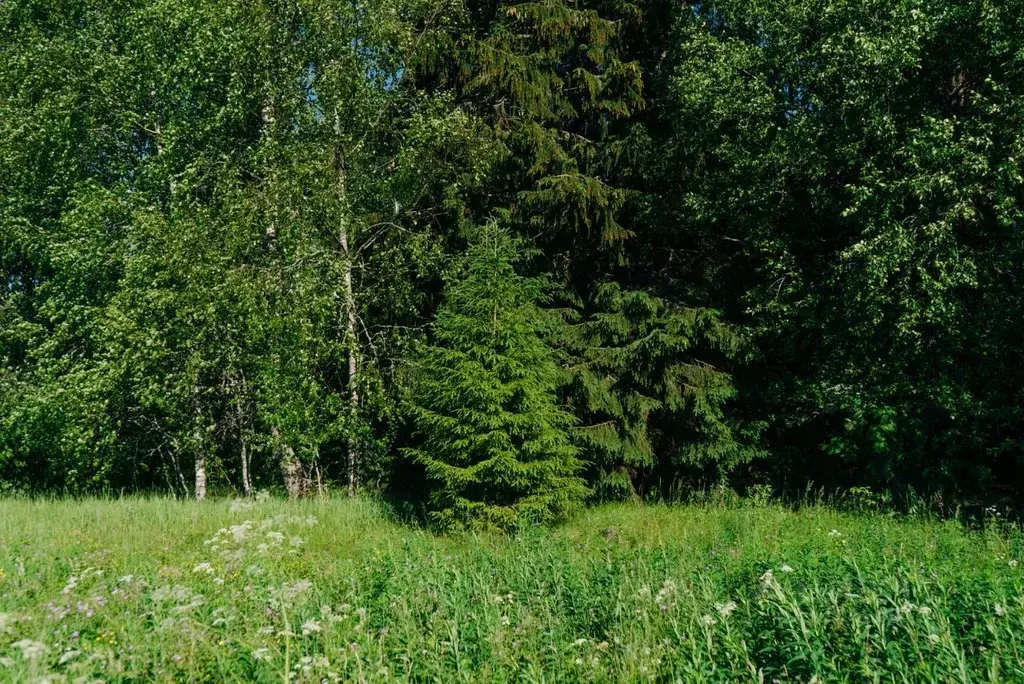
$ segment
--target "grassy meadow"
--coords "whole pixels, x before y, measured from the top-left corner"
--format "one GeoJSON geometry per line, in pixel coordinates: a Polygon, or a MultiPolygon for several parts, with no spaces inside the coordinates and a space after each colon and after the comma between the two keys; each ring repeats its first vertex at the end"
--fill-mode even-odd
{"type": "Polygon", "coordinates": [[[849,513],[813,506],[794,511],[766,504],[663,506],[621,505],[593,508],[563,528],[511,537],[439,537],[396,521],[371,501],[327,500],[194,503],[162,499],[0,501],[0,681],[439,681],[657,681],[661,682],[1024,681],[1024,570],[1016,562],[1024,552],[1024,538],[1006,526],[991,525],[983,532],[931,518],[904,520],[876,513],[849,513]]]}

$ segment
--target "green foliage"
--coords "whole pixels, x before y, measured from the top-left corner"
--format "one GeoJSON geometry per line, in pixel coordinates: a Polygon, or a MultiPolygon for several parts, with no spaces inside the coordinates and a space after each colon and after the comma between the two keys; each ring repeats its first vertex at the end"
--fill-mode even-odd
{"type": "Polygon", "coordinates": [[[654,471],[660,464],[670,473],[682,467],[718,466],[724,473],[754,455],[749,436],[741,433],[749,427],[736,425],[725,413],[725,404],[737,394],[728,373],[694,355],[705,352],[727,360],[737,357],[741,341],[735,331],[721,321],[718,311],[676,308],[642,291],[623,291],[617,283],[601,286],[594,299],[592,316],[586,318],[571,308],[560,338],[568,403],[585,421],[575,432],[588,460],[598,468],[602,496],[616,498],[634,493],[631,481],[638,473],[654,471]]]}
{"type": "Polygon", "coordinates": [[[861,487],[899,499],[909,489],[935,489],[959,498],[1021,498],[1024,388],[1021,135],[1024,125],[1024,19],[1010,0],[728,0],[691,4],[597,0],[376,0],[371,3],[165,0],[7,0],[0,10],[0,487],[81,492],[113,488],[188,491],[204,465],[212,487],[245,490],[293,477],[385,487],[402,468],[390,457],[409,445],[410,362],[441,302],[443,265],[463,257],[463,228],[500,215],[511,232],[539,250],[521,275],[547,274],[563,316],[543,332],[563,370],[557,392],[577,422],[568,429],[600,497],[720,482],[790,491],[808,486],[861,487]]]}
{"type": "Polygon", "coordinates": [[[514,265],[522,259],[522,245],[491,222],[476,235],[462,261],[446,279],[445,299],[432,326],[432,343],[419,354],[414,417],[423,445],[409,451],[433,482],[434,521],[441,527],[510,530],[527,522],[545,522],[565,515],[578,506],[587,490],[578,475],[581,465],[567,433],[574,420],[557,403],[558,370],[544,338],[551,328],[552,318],[539,307],[543,283],[517,274],[514,265]]]}
{"type": "Polygon", "coordinates": [[[1024,33],[1011,2],[765,2],[719,2],[677,12],[666,55],[647,92],[659,104],[646,131],[653,137],[650,169],[644,172],[656,193],[651,218],[669,226],[661,258],[651,251],[652,269],[669,260],[694,266],[685,286],[704,295],[751,330],[758,361],[740,369],[739,385],[748,389],[746,411],[768,420],[772,461],[765,466],[786,487],[812,480],[832,486],[851,483],[900,490],[907,486],[981,492],[998,480],[1018,479],[1019,423],[1005,409],[1019,400],[1020,338],[1006,329],[1024,297],[1008,260],[1019,258],[1022,186],[1016,163],[1023,100],[1018,46],[1024,33]]]}

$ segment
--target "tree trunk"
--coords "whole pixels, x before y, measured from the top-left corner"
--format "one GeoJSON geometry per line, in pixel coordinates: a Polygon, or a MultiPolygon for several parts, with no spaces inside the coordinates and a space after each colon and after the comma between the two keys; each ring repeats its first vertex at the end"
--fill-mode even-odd
{"type": "MultiPolygon", "coordinates": [[[[347,384],[350,394],[351,415],[356,417],[360,399],[356,383],[358,371],[357,334],[357,319],[355,307],[352,274],[352,261],[349,245],[348,233],[344,218],[342,218],[339,229],[339,240],[345,261],[344,272],[345,308],[347,312],[346,331],[346,337],[348,348],[347,384]]],[[[355,496],[357,483],[356,468],[358,460],[358,450],[355,438],[349,438],[347,446],[348,453],[347,474],[349,496],[355,496]]]]}
{"type": "Polygon", "coordinates": [[[279,428],[275,425],[271,431],[278,444],[281,471],[284,485],[289,498],[297,498],[302,495],[304,487],[304,478],[301,466],[292,447],[282,441],[279,428]]]}
{"type": "Polygon", "coordinates": [[[252,494],[252,486],[249,468],[249,459],[248,446],[243,432],[240,437],[241,441],[241,452],[242,484],[244,496],[249,498],[252,494]]]}
{"type": "MultiPolygon", "coordinates": [[[[353,269],[353,255],[350,246],[349,228],[346,222],[347,206],[347,173],[345,167],[345,159],[341,141],[341,124],[339,114],[335,109],[334,126],[338,141],[335,151],[335,163],[337,175],[337,193],[341,216],[338,229],[338,239],[344,266],[343,284],[344,290],[344,306],[342,317],[344,321],[346,344],[348,348],[347,381],[350,397],[350,414],[354,422],[357,418],[360,398],[356,384],[359,369],[357,320],[352,273],[353,269]]],[[[348,455],[347,474],[349,496],[355,496],[357,485],[358,445],[355,438],[349,438],[347,446],[348,455]]]]}
{"type": "Polygon", "coordinates": [[[205,457],[204,453],[198,451],[195,461],[195,494],[196,500],[201,501],[206,498],[207,490],[207,481],[205,457]]]}
{"type": "Polygon", "coordinates": [[[198,389],[194,392],[195,414],[192,438],[192,447],[194,451],[195,477],[195,500],[201,501],[206,498],[207,488],[206,456],[202,420],[202,412],[199,404],[198,389]]]}

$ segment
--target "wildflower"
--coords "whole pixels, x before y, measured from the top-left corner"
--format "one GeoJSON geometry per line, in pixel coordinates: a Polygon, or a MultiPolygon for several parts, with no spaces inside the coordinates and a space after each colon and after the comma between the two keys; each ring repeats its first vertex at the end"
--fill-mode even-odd
{"type": "Polygon", "coordinates": [[[290,538],[289,542],[292,547],[299,547],[305,544],[305,542],[300,536],[294,536],[290,538]]]}
{"type": "Polygon", "coordinates": [[[737,609],[737,604],[733,601],[729,601],[725,603],[716,603],[715,607],[718,613],[724,618],[725,618],[732,614],[737,609]]]}
{"type": "Polygon", "coordinates": [[[63,594],[68,594],[72,592],[78,584],[79,580],[77,576],[72,575],[69,578],[65,586],[62,591],[63,594]]]}
{"type": "Polygon", "coordinates": [[[655,597],[655,601],[662,611],[667,611],[671,606],[670,600],[674,595],[676,591],[676,586],[672,580],[665,580],[661,588],[655,597]]]}
{"type": "Polygon", "coordinates": [[[901,606],[897,608],[897,617],[914,612],[918,608],[913,604],[904,600],[904,602],[901,606]]]}
{"type": "Polygon", "coordinates": [[[575,647],[578,647],[583,645],[587,643],[589,639],[583,638],[579,638],[574,641],[572,645],[575,647]]]}
{"type": "Polygon", "coordinates": [[[203,562],[194,567],[193,573],[198,573],[213,574],[214,570],[209,562],[203,562]]]}
{"type": "Polygon", "coordinates": [[[270,494],[265,490],[261,490],[255,494],[255,500],[258,502],[265,502],[270,498],[270,494]]]}
{"type": "Polygon", "coordinates": [[[922,606],[918,608],[918,612],[923,616],[928,616],[932,613],[931,609],[927,606],[922,606]]]}
{"type": "Polygon", "coordinates": [[[253,659],[259,661],[270,660],[270,650],[267,648],[258,648],[252,652],[253,659]]]}
{"type": "Polygon", "coordinates": [[[356,610],[356,613],[360,620],[364,619],[366,615],[366,609],[361,607],[356,610]]]}
{"type": "Polygon", "coordinates": [[[783,573],[790,573],[794,572],[794,568],[791,567],[787,564],[783,564],[780,569],[783,573]]]}
{"type": "Polygon", "coordinates": [[[47,649],[46,645],[37,641],[24,639],[13,643],[12,642],[11,647],[21,650],[23,657],[30,660],[34,660],[43,654],[47,649]]]}
{"type": "Polygon", "coordinates": [[[290,585],[286,585],[282,588],[284,593],[287,598],[293,598],[308,591],[312,588],[312,584],[309,580],[301,579],[290,585]]]}
{"type": "Polygon", "coordinates": [[[307,636],[312,633],[321,632],[321,625],[320,621],[311,619],[306,622],[301,627],[303,636],[307,636]]]}
{"type": "Polygon", "coordinates": [[[59,660],[59,664],[63,665],[77,657],[81,655],[82,651],[73,649],[69,649],[62,654],[59,660]]]}
{"type": "Polygon", "coordinates": [[[1017,568],[1019,564],[1019,561],[1015,559],[1008,560],[1008,564],[1010,568],[1017,568]]]}
{"type": "Polygon", "coordinates": [[[213,581],[214,584],[219,585],[223,585],[225,581],[223,578],[218,577],[214,577],[212,581],[213,581]]]}
{"type": "Polygon", "coordinates": [[[315,527],[318,523],[318,519],[314,516],[309,516],[305,518],[305,523],[307,527],[315,527]]]}
{"type": "Polygon", "coordinates": [[[277,544],[283,543],[285,536],[283,533],[275,531],[271,531],[266,533],[266,538],[270,539],[272,543],[277,544]]]}
{"type": "Polygon", "coordinates": [[[609,647],[609,643],[607,641],[603,641],[598,644],[597,644],[596,648],[599,650],[603,650],[609,647]]]}
{"type": "Polygon", "coordinates": [[[760,576],[760,581],[766,588],[772,586],[775,582],[773,571],[770,569],[760,576]]]}
{"type": "Polygon", "coordinates": [[[1003,617],[1006,613],[1005,609],[1001,604],[997,603],[994,607],[995,613],[998,617],[1003,617]]]}
{"type": "Polygon", "coordinates": [[[502,615],[501,620],[501,625],[506,626],[510,625],[510,618],[507,616],[502,615]]]}
{"type": "Polygon", "coordinates": [[[837,537],[841,536],[842,533],[838,530],[837,529],[833,529],[827,534],[832,537],[837,537]]]}
{"type": "Polygon", "coordinates": [[[259,633],[266,635],[272,634],[275,632],[275,628],[272,626],[265,626],[259,630],[259,633]]]}
{"type": "Polygon", "coordinates": [[[0,657],[0,666],[9,667],[13,667],[14,663],[13,659],[6,657],[0,657]]]}
{"type": "Polygon", "coordinates": [[[928,634],[927,638],[932,644],[936,644],[940,641],[941,637],[937,634],[931,633],[933,634],[928,634]]]}
{"type": "Polygon", "coordinates": [[[704,614],[700,619],[701,624],[709,627],[715,625],[716,621],[714,617],[708,614],[704,614]]]}

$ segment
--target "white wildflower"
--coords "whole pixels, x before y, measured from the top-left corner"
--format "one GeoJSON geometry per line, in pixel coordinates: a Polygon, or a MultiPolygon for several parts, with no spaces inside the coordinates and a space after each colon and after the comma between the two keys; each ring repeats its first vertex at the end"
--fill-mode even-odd
{"type": "Polygon", "coordinates": [[[261,661],[270,660],[271,653],[269,648],[258,648],[252,652],[252,656],[254,660],[261,661]]]}
{"type": "Polygon", "coordinates": [[[702,625],[710,627],[716,624],[715,618],[709,614],[705,614],[700,618],[700,622],[702,625]]]}
{"type": "Polygon", "coordinates": [[[780,569],[782,573],[790,573],[794,572],[794,568],[793,568],[787,564],[783,564],[780,569]]]}
{"type": "Polygon", "coordinates": [[[578,647],[584,645],[588,642],[588,639],[584,638],[579,638],[574,641],[572,645],[575,647],[578,647]]]}
{"type": "Polygon", "coordinates": [[[775,584],[774,572],[770,569],[760,576],[760,581],[765,587],[769,587],[775,584]]]}
{"type": "Polygon", "coordinates": [[[258,631],[260,632],[258,633],[267,635],[272,634],[275,632],[275,628],[272,626],[265,626],[258,631]]]}
{"type": "Polygon", "coordinates": [[[213,568],[209,562],[202,562],[194,567],[193,573],[198,573],[213,574],[214,571],[213,568]]]}
{"type": "Polygon", "coordinates": [[[314,516],[307,516],[305,519],[305,525],[308,527],[315,527],[318,523],[318,519],[314,516]]]}
{"type": "Polygon", "coordinates": [[[266,538],[270,540],[274,544],[282,544],[286,536],[282,533],[277,531],[270,531],[266,533],[266,538]]]}
{"type": "Polygon", "coordinates": [[[733,601],[729,601],[725,603],[716,603],[715,607],[718,613],[724,618],[728,617],[730,615],[737,609],[737,604],[733,601]]]}
{"type": "Polygon", "coordinates": [[[255,500],[258,502],[262,502],[266,501],[270,499],[270,494],[265,490],[261,490],[255,494],[255,500]]]}
{"type": "Polygon", "coordinates": [[[501,620],[501,624],[504,626],[509,626],[510,624],[510,618],[507,616],[502,615],[501,620]]]}
{"type": "Polygon", "coordinates": [[[283,593],[286,599],[294,598],[308,591],[312,588],[312,584],[309,580],[301,579],[289,585],[285,585],[283,588],[283,593]]]}
{"type": "Polygon", "coordinates": [[[72,575],[69,578],[65,586],[62,591],[63,594],[68,594],[72,592],[78,584],[79,580],[77,576],[72,575]]]}
{"type": "Polygon", "coordinates": [[[248,520],[239,525],[232,526],[229,531],[235,543],[241,543],[245,540],[249,533],[252,522],[248,520]]]}
{"type": "Polygon", "coordinates": [[[304,623],[301,627],[303,636],[306,636],[312,633],[321,632],[321,622],[317,620],[310,619],[304,623]]]}
{"type": "Polygon", "coordinates": [[[832,537],[838,537],[842,535],[840,531],[836,529],[832,529],[828,534],[832,537]]]}
{"type": "Polygon", "coordinates": [[[300,536],[294,536],[290,538],[289,542],[292,547],[299,547],[305,544],[305,542],[300,536]]]}
{"type": "Polygon", "coordinates": [[[928,606],[921,606],[918,610],[919,614],[926,617],[930,615],[932,611],[931,610],[928,606]]]}
{"type": "Polygon", "coordinates": [[[117,581],[122,584],[127,584],[131,583],[134,579],[134,575],[124,575],[126,576],[119,577],[117,581]]]}
{"type": "Polygon", "coordinates": [[[675,583],[671,580],[665,580],[661,588],[656,595],[654,600],[661,610],[668,610],[671,604],[670,599],[675,595],[676,589],[675,583]]]}
{"type": "Polygon", "coordinates": [[[34,660],[43,654],[47,649],[46,645],[37,641],[24,639],[13,643],[12,642],[11,647],[21,650],[23,656],[27,659],[34,660]]]}
{"type": "Polygon", "coordinates": [[[937,644],[941,639],[941,637],[937,634],[932,633],[927,635],[927,637],[929,641],[933,644],[937,644]]]}
{"type": "Polygon", "coordinates": [[[69,649],[63,653],[58,661],[60,665],[63,665],[77,657],[81,655],[82,651],[73,649],[69,649]]]}
{"type": "Polygon", "coordinates": [[[14,660],[10,658],[6,657],[0,657],[0,666],[8,667],[12,667],[14,664],[14,660]]]}
{"type": "Polygon", "coordinates": [[[1015,559],[1008,560],[1008,564],[1010,568],[1017,568],[1019,564],[1019,561],[1015,559]]]}
{"type": "Polygon", "coordinates": [[[1000,617],[1005,616],[1006,612],[1005,608],[1000,604],[998,603],[994,605],[995,614],[1000,617]]]}

